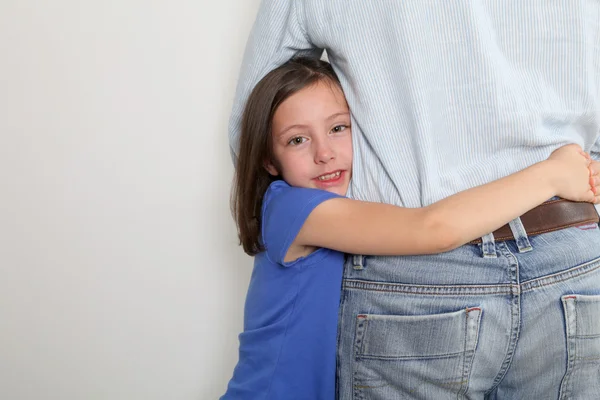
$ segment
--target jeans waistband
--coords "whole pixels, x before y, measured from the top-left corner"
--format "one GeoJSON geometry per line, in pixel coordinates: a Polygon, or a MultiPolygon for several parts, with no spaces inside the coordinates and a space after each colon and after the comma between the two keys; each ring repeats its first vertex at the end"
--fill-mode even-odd
{"type": "MultiPolygon", "coordinates": [[[[591,223],[599,223],[599,218],[598,213],[592,203],[574,202],[562,199],[557,199],[546,202],[525,213],[520,218],[523,226],[528,236],[546,233],[570,227],[591,223]]],[[[514,240],[514,226],[512,229],[509,223],[493,232],[494,241],[514,240]]],[[[479,238],[469,243],[473,244],[482,243],[482,239],[479,238]]]]}

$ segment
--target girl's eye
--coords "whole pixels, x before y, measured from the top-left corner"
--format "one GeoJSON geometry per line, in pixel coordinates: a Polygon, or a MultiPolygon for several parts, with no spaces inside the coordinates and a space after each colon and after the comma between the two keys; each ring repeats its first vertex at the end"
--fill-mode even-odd
{"type": "Polygon", "coordinates": [[[298,145],[304,143],[307,139],[303,137],[294,137],[287,143],[290,145],[298,145]]]}
{"type": "Polygon", "coordinates": [[[338,133],[343,131],[348,127],[345,125],[338,125],[334,127],[333,126],[332,131],[334,133],[338,133]]]}

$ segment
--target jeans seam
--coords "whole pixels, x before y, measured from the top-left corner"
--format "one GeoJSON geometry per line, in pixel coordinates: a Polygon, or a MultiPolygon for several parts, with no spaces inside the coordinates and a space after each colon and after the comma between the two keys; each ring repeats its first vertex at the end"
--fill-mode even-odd
{"type": "Polygon", "coordinates": [[[552,285],[570,279],[576,278],[582,275],[593,272],[600,269],[600,257],[563,271],[543,277],[538,278],[527,281],[521,284],[522,293],[539,288],[552,285]]]}
{"type": "MultiPolygon", "coordinates": [[[[336,398],[340,398],[340,383],[342,371],[342,366],[340,361],[342,356],[342,335],[342,331],[344,320],[344,309],[346,301],[346,292],[340,288],[340,303],[338,313],[337,337],[336,346],[336,371],[335,394],[336,398]]],[[[344,263],[344,269],[346,268],[344,263]]]]}
{"type": "Polygon", "coordinates": [[[495,390],[500,384],[506,375],[512,363],[516,347],[518,342],[520,330],[520,319],[521,313],[520,300],[522,292],[520,289],[519,276],[518,260],[508,249],[505,244],[498,246],[498,250],[510,261],[509,270],[515,275],[512,279],[514,284],[510,294],[511,303],[510,308],[510,337],[506,351],[505,358],[494,380],[490,389],[486,395],[495,390]]]}
{"type": "Polygon", "coordinates": [[[463,368],[462,385],[461,389],[457,395],[457,400],[466,395],[469,385],[468,386],[471,371],[479,334],[479,323],[481,316],[481,309],[477,308],[478,312],[476,317],[471,316],[471,313],[475,311],[475,309],[466,309],[465,328],[465,339],[463,357],[463,368]],[[473,334],[471,327],[471,323],[473,318],[477,318],[476,327],[473,334]],[[472,347],[468,345],[472,343],[472,347]]]}
{"type": "Polygon", "coordinates": [[[437,296],[442,295],[454,296],[455,295],[471,295],[510,294],[514,292],[514,284],[484,285],[449,285],[445,286],[437,285],[414,285],[387,283],[353,279],[343,279],[343,288],[346,290],[358,290],[378,292],[391,293],[431,295],[437,296]]]}
{"type": "Polygon", "coordinates": [[[573,339],[572,334],[573,327],[570,321],[573,318],[575,325],[577,320],[576,315],[572,316],[571,313],[576,314],[576,307],[570,305],[570,301],[574,301],[573,299],[567,300],[563,298],[563,303],[565,318],[566,341],[567,357],[567,363],[566,370],[559,388],[559,399],[569,399],[571,391],[570,388],[570,379],[575,366],[576,354],[576,345],[573,339]]]}
{"type": "Polygon", "coordinates": [[[365,360],[389,360],[387,361],[396,360],[404,361],[411,360],[433,360],[438,359],[453,358],[465,353],[465,351],[458,351],[460,352],[448,353],[444,353],[432,355],[424,356],[382,356],[365,354],[361,354],[355,357],[358,359],[365,360]]]}

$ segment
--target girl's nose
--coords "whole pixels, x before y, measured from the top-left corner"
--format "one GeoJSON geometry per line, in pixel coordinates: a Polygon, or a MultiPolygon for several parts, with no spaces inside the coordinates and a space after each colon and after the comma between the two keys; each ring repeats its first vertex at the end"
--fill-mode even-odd
{"type": "Polygon", "coordinates": [[[325,163],[329,162],[335,158],[335,152],[333,148],[332,148],[328,142],[318,144],[315,154],[315,163],[325,163]]]}

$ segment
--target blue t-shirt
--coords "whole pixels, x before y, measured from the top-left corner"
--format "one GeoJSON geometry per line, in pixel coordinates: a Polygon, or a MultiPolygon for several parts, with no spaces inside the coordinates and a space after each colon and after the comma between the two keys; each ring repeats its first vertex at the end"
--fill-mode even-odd
{"type": "Polygon", "coordinates": [[[288,250],[312,210],[323,201],[340,196],[326,191],[292,187],[283,181],[276,181],[271,184],[264,197],[262,211],[262,238],[266,251],[256,255],[245,306],[244,331],[240,334],[239,360],[225,394],[221,399],[330,400],[335,398],[336,345],[337,323],[344,257],[343,253],[321,248],[307,256],[288,263],[283,261],[288,250]]]}

